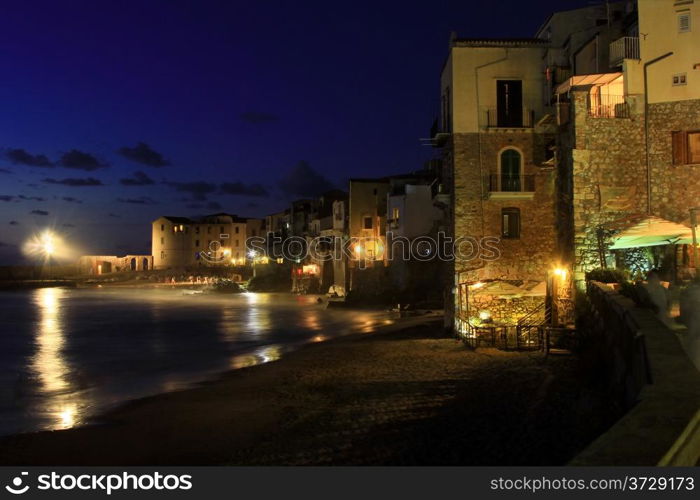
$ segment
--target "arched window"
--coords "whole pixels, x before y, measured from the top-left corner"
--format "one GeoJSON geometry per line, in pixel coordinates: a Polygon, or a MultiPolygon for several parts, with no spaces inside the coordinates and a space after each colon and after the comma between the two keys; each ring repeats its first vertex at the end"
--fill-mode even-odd
{"type": "Polygon", "coordinates": [[[502,238],[513,239],[520,238],[520,209],[514,207],[502,208],[502,238]]]}
{"type": "Polygon", "coordinates": [[[502,191],[517,192],[521,191],[521,155],[516,149],[506,149],[501,153],[500,160],[500,173],[501,177],[500,190],[502,191]]]}

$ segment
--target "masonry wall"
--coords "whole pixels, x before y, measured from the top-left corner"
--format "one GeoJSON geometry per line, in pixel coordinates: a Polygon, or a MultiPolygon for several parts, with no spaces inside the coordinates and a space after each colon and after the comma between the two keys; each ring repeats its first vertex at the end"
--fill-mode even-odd
{"type": "MultiPolygon", "coordinates": [[[[630,118],[595,118],[587,115],[587,89],[572,91],[572,120],[559,137],[560,160],[558,186],[560,203],[558,209],[559,244],[563,255],[568,255],[574,266],[575,279],[582,280],[586,270],[601,266],[597,231],[604,224],[630,215],[647,213],[647,179],[644,117],[643,113],[633,113],[630,118]]],[[[700,128],[700,99],[651,104],[649,108],[649,154],[651,185],[651,214],[671,221],[689,224],[689,208],[700,205],[700,165],[673,165],[672,150],[672,132],[678,130],[696,130],[700,128]]]]}
{"type": "Polygon", "coordinates": [[[554,197],[555,193],[555,177],[553,168],[543,167],[544,151],[547,136],[531,131],[497,131],[480,134],[453,134],[454,180],[454,217],[455,237],[468,236],[479,238],[486,236],[499,238],[497,245],[501,255],[496,261],[479,258],[469,261],[456,261],[456,270],[462,272],[460,281],[473,281],[490,279],[543,281],[556,258],[556,242],[554,197]],[[499,163],[498,159],[503,148],[513,147],[522,154],[523,174],[534,176],[535,190],[531,199],[521,193],[516,193],[505,199],[492,197],[489,191],[488,175],[498,173],[499,163]],[[508,207],[520,208],[521,224],[520,239],[501,239],[501,210],[508,207]]]}

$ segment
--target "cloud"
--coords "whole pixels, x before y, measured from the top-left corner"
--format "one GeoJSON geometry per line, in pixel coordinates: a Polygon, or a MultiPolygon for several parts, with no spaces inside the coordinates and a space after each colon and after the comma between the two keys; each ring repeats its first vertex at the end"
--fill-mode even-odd
{"type": "Polygon", "coordinates": [[[275,122],[279,120],[278,116],[270,113],[253,111],[248,111],[250,112],[245,112],[240,115],[241,120],[248,123],[253,124],[258,124],[275,122]]]}
{"type": "Polygon", "coordinates": [[[51,168],[55,165],[43,154],[32,154],[23,149],[16,148],[18,149],[10,149],[5,152],[5,155],[12,163],[22,165],[37,167],[51,168]]]}
{"type": "Polygon", "coordinates": [[[258,204],[253,202],[249,202],[246,206],[248,208],[259,208],[259,206],[258,204]]]}
{"type": "Polygon", "coordinates": [[[108,165],[99,161],[96,157],[91,154],[74,149],[63,154],[59,162],[60,165],[67,168],[77,169],[87,171],[93,171],[102,168],[107,167],[108,165]]]}
{"type": "Polygon", "coordinates": [[[259,184],[253,184],[247,185],[241,182],[235,182],[231,183],[222,183],[220,186],[220,192],[223,194],[236,195],[260,197],[266,197],[270,195],[263,186],[259,184]]]}
{"type": "Polygon", "coordinates": [[[67,223],[62,224],[63,227],[69,228],[73,228],[77,227],[73,224],[67,223]]]}
{"type": "Polygon", "coordinates": [[[183,183],[179,182],[166,182],[166,184],[174,188],[179,192],[187,193],[191,195],[194,200],[199,201],[203,201],[207,199],[207,195],[214,193],[217,189],[216,184],[200,181],[195,182],[187,182],[183,183]]]}
{"type": "Polygon", "coordinates": [[[13,220],[9,222],[9,225],[19,225],[19,222],[17,221],[13,220]]]}
{"type": "Polygon", "coordinates": [[[141,171],[137,171],[133,173],[133,178],[122,178],[120,181],[121,184],[127,186],[139,186],[152,185],[156,182],[152,179],[145,173],[141,171]]]}
{"type": "Polygon", "coordinates": [[[187,204],[185,208],[194,209],[205,209],[213,211],[221,210],[222,206],[218,202],[212,201],[205,204],[199,203],[195,203],[187,204]]]}
{"type": "Polygon", "coordinates": [[[44,210],[33,210],[29,213],[31,214],[44,216],[48,216],[49,214],[49,212],[44,210]]]}
{"type": "Polygon", "coordinates": [[[45,198],[36,196],[31,196],[19,195],[18,198],[22,200],[29,201],[37,201],[41,202],[45,201],[45,198]]]}
{"type": "Polygon", "coordinates": [[[142,197],[138,198],[118,198],[117,201],[121,203],[133,204],[148,205],[154,205],[158,203],[156,201],[148,197],[142,197]]]}
{"type": "Polygon", "coordinates": [[[121,216],[113,213],[109,213],[108,216],[114,218],[121,218],[121,216]]]}
{"type": "Polygon", "coordinates": [[[15,198],[14,196],[8,195],[0,195],[0,201],[6,202],[10,202],[14,200],[15,198]]]}
{"type": "Polygon", "coordinates": [[[140,141],[134,148],[127,147],[123,147],[116,151],[122,156],[133,162],[157,168],[170,165],[170,162],[162,156],[162,154],[155,151],[147,144],[140,141]]]}
{"type": "Polygon", "coordinates": [[[68,186],[75,187],[85,187],[102,186],[104,185],[101,180],[90,177],[86,178],[69,178],[59,179],[49,178],[45,178],[42,182],[49,184],[55,184],[68,186]]]}
{"type": "Polygon", "coordinates": [[[83,203],[81,202],[83,201],[73,197],[62,197],[62,200],[71,203],[83,203]]]}
{"type": "Polygon", "coordinates": [[[328,191],[334,188],[333,184],[309,165],[306,161],[299,161],[279,182],[279,187],[286,195],[294,197],[313,197],[321,195],[323,192],[328,191]]]}
{"type": "Polygon", "coordinates": [[[0,173],[5,174],[12,174],[13,172],[11,170],[3,168],[0,168],[0,173]]]}

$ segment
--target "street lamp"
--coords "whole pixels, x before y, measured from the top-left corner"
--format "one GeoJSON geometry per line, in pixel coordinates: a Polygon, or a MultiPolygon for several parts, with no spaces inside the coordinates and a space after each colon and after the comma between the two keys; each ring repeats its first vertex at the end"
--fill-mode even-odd
{"type": "Polygon", "coordinates": [[[248,253],[249,258],[252,260],[253,276],[254,277],[256,277],[256,268],[255,264],[256,262],[257,252],[254,250],[250,250],[248,253]]]}

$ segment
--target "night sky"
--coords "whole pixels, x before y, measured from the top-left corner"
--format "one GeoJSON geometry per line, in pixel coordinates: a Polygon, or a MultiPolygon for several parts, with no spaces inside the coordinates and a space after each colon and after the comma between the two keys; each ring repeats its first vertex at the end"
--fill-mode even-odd
{"type": "Polygon", "coordinates": [[[419,169],[432,152],[418,141],[427,135],[438,109],[440,69],[446,57],[450,31],[464,37],[530,37],[552,11],[591,5],[588,0],[370,2],[172,1],[66,1],[3,1],[0,30],[0,265],[18,263],[21,243],[35,232],[50,226],[85,253],[150,253],[150,221],[161,215],[195,215],[222,211],[256,217],[284,209],[291,199],[312,196],[332,187],[346,188],[347,178],[389,175],[419,169]]]}

